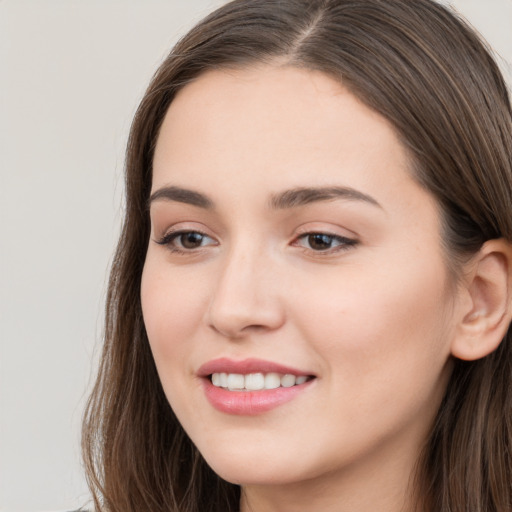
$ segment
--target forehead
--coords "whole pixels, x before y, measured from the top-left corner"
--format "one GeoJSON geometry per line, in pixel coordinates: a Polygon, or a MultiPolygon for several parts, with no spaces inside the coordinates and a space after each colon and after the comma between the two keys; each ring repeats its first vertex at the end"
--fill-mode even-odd
{"type": "MultiPolygon", "coordinates": [[[[299,69],[268,66],[234,71],[218,71],[206,73],[180,91],[168,110],[161,128],[154,155],[152,194],[165,187],[176,187],[199,193],[218,207],[216,212],[226,225],[261,227],[262,223],[276,219],[269,210],[272,200],[287,191],[303,188],[342,187],[372,198],[381,208],[365,208],[380,232],[394,233],[396,245],[405,247],[415,239],[418,246],[430,239],[437,252],[441,253],[441,233],[440,210],[433,196],[413,179],[411,158],[388,121],[363,103],[339,83],[325,74],[299,69]]],[[[361,202],[349,202],[351,207],[357,208],[357,217],[368,219],[361,202]]],[[[331,220],[342,222],[344,214],[331,220]]]]}
{"type": "Polygon", "coordinates": [[[388,181],[393,174],[392,169],[409,174],[409,157],[390,124],[381,116],[366,106],[339,83],[323,73],[289,67],[259,66],[246,69],[207,72],[181,90],[171,104],[163,123],[157,143],[154,160],[154,187],[168,179],[186,179],[199,185],[216,173],[235,174],[237,178],[258,176],[267,181],[271,174],[276,187],[284,186],[287,181],[311,178],[318,184],[326,184],[332,181],[334,171],[341,180],[344,174],[351,174],[350,179],[361,186],[368,180],[376,185],[383,180],[388,181]],[[373,165],[375,159],[380,161],[378,170],[373,165]]]}

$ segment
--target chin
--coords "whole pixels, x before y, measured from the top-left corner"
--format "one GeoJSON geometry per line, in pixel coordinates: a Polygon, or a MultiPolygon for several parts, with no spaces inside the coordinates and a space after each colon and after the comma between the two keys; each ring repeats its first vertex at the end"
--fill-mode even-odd
{"type": "Polygon", "coordinates": [[[285,485],[305,479],[297,471],[290,472],[290,463],[286,464],[276,464],[271,461],[267,463],[261,463],[261,461],[240,464],[235,461],[215,461],[211,463],[207,459],[207,462],[215,473],[228,482],[242,486],[255,485],[285,485]]]}
{"type": "Polygon", "coordinates": [[[198,448],[208,465],[223,479],[231,483],[244,486],[251,485],[285,485],[311,479],[319,476],[331,462],[320,458],[316,460],[307,458],[304,453],[304,445],[286,446],[286,442],[282,439],[278,442],[270,442],[266,445],[257,442],[240,444],[236,442],[229,443],[225,442],[210,443],[206,446],[199,446],[198,448]]]}
{"type": "Polygon", "coordinates": [[[255,484],[264,484],[286,474],[284,469],[288,464],[279,461],[267,454],[262,449],[245,450],[235,449],[224,449],[220,448],[213,451],[210,449],[200,450],[205,460],[215,473],[225,480],[231,483],[240,485],[255,484]]]}

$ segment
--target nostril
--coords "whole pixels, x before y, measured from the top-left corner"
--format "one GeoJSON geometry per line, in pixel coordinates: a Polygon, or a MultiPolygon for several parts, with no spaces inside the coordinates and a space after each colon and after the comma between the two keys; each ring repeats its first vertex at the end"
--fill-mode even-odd
{"type": "Polygon", "coordinates": [[[223,321],[210,322],[210,328],[223,337],[235,340],[243,338],[252,333],[261,333],[272,328],[269,326],[258,324],[251,324],[249,320],[240,317],[238,318],[233,318],[223,321]]]}

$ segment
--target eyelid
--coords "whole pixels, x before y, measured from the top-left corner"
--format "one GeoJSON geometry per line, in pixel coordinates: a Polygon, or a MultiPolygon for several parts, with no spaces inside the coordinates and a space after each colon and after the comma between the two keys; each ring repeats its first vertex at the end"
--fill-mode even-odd
{"type": "Polygon", "coordinates": [[[214,235],[210,234],[208,229],[206,229],[202,226],[199,226],[195,223],[181,222],[166,229],[161,236],[154,236],[153,241],[159,245],[163,246],[172,252],[177,253],[184,253],[188,254],[197,253],[203,249],[211,246],[215,246],[219,244],[214,235]],[[196,233],[215,242],[204,245],[201,245],[196,248],[188,248],[182,247],[173,244],[173,241],[180,237],[181,234],[196,233]]]}
{"type": "Polygon", "coordinates": [[[215,238],[210,229],[206,227],[203,223],[194,221],[187,221],[185,220],[172,223],[159,224],[155,223],[153,227],[154,238],[161,239],[169,235],[186,232],[196,232],[211,238],[215,238]]]}
{"type": "Polygon", "coordinates": [[[314,233],[318,233],[350,239],[359,239],[359,236],[356,232],[349,229],[344,226],[338,225],[332,222],[315,221],[317,222],[308,222],[302,224],[294,230],[296,235],[297,236],[314,233]]]}
{"type": "Polygon", "coordinates": [[[321,232],[313,231],[314,232],[305,233],[300,235],[295,238],[293,245],[299,245],[298,241],[305,239],[311,236],[320,235],[328,237],[339,242],[338,244],[332,248],[327,249],[323,250],[317,250],[310,248],[311,251],[321,253],[331,252],[356,245],[359,241],[339,235],[337,235],[325,232],[321,232]]]}
{"type": "Polygon", "coordinates": [[[324,257],[348,250],[360,243],[359,237],[350,230],[347,234],[348,229],[343,229],[343,233],[340,233],[341,228],[333,226],[329,227],[322,223],[309,223],[299,227],[296,232],[290,245],[297,247],[309,254],[320,257],[324,257]],[[339,243],[326,249],[316,249],[302,245],[301,241],[313,235],[323,235],[333,239],[339,243]]]}
{"type": "Polygon", "coordinates": [[[154,241],[159,244],[164,245],[174,239],[178,238],[180,235],[190,233],[196,233],[202,236],[214,240],[211,236],[201,231],[193,229],[181,229],[173,231],[169,231],[160,238],[154,241]]]}

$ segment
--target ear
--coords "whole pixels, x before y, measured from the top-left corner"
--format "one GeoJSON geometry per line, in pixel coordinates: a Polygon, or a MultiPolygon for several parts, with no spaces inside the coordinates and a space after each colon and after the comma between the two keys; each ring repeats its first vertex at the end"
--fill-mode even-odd
{"type": "Polygon", "coordinates": [[[502,239],[487,241],[472,259],[468,266],[469,270],[464,281],[464,292],[469,300],[465,301],[460,322],[453,340],[451,348],[452,355],[460,359],[469,361],[483,358],[498,348],[506,333],[512,318],[512,244],[502,239]]]}

